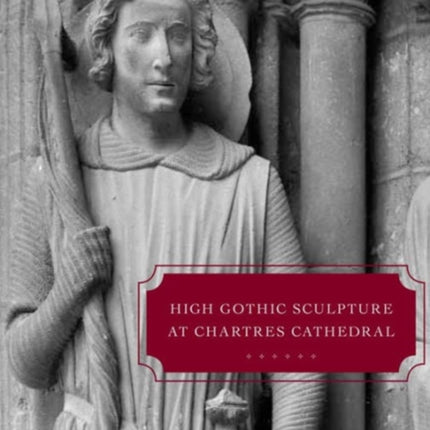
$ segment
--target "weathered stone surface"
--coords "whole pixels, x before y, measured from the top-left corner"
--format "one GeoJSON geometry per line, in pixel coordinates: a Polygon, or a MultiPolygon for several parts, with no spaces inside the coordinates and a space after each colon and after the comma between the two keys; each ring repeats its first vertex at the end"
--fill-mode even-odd
{"type": "MultiPolygon", "coordinates": [[[[366,28],[373,20],[372,10],[362,3],[345,1],[326,2],[322,1],[302,1],[295,10],[300,20],[301,54],[301,182],[301,235],[306,261],[316,264],[361,264],[365,262],[365,206],[366,202],[365,181],[365,92],[366,28]]],[[[334,384],[329,386],[328,429],[350,429],[363,430],[365,423],[364,384],[334,384]]],[[[360,379],[363,375],[333,375],[332,378],[345,379],[360,379]]]]}
{"type": "MultiPolygon", "coordinates": [[[[370,72],[373,80],[368,92],[373,95],[368,119],[370,128],[369,143],[371,165],[369,183],[370,196],[368,213],[371,224],[369,231],[369,262],[399,264],[409,202],[416,187],[430,173],[429,164],[430,155],[428,119],[430,112],[429,94],[430,89],[428,45],[430,33],[430,26],[417,23],[417,12],[414,8],[414,3],[406,0],[387,0],[378,3],[378,20],[370,53],[372,64],[370,72]]],[[[397,430],[411,428],[412,424],[407,403],[407,384],[397,383],[374,383],[369,386],[368,425],[371,430],[389,429],[397,430]]],[[[387,379],[389,375],[371,375],[375,379],[387,379]]]]}
{"type": "Polygon", "coordinates": [[[301,229],[306,261],[313,263],[335,264],[364,262],[365,214],[365,150],[364,146],[365,136],[365,28],[363,24],[347,16],[341,18],[328,13],[324,16],[304,18],[301,25],[301,200],[301,229]]]}
{"type": "MultiPolygon", "coordinates": [[[[371,430],[402,430],[411,428],[412,424],[407,402],[407,384],[394,382],[379,382],[373,384],[369,399],[370,403],[368,407],[368,428],[371,430]]],[[[383,374],[372,375],[376,379],[388,379],[391,375],[383,374]]]]}
{"type": "Polygon", "coordinates": [[[251,8],[256,7],[256,2],[249,0],[215,0],[216,3],[230,19],[236,26],[240,33],[246,43],[248,42],[249,30],[249,16],[251,8]]]}
{"type": "Polygon", "coordinates": [[[281,176],[286,190],[295,220],[299,220],[300,206],[300,129],[299,125],[300,121],[300,47],[293,41],[285,37],[281,46],[281,66],[280,107],[279,140],[279,149],[278,153],[281,176]]]}
{"type": "Polygon", "coordinates": [[[215,397],[206,401],[206,412],[212,423],[216,426],[224,428],[224,426],[232,429],[237,428],[237,426],[244,423],[249,415],[249,409],[248,402],[244,400],[239,396],[230,390],[226,389],[222,389],[215,397]]]}
{"type": "MultiPolygon", "coordinates": [[[[4,318],[5,314],[4,301],[9,275],[11,243],[13,239],[11,227],[16,216],[14,206],[21,193],[24,173],[28,165],[24,162],[27,154],[31,155],[37,139],[36,119],[34,106],[36,99],[39,72],[34,41],[28,27],[27,17],[29,5],[23,0],[16,1],[6,0],[0,3],[0,91],[2,98],[0,105],[0,251],[0,312],[1,320],[0,331],[4,334],[4,318]]],[[[29,400],[28,390],[24,388],[11,377],[7,364],[7,357],[3,335],[0,335],[0,428],[24,430],[28,428],[29,400]]]]}
{"type": "Polygon", "coordinates": [[[401,31],[405,21],[405,16],[407,15],[409,8],[408,6],[409,0],[384,0],[382,1],[372,1],[371,3],[375,10],[377,19],[375,27],[373,28],[374,36],[384,38],[391,37],[401,31]]]}
{"type": "Polygon", "coordinates": [[[254,83],[253,92],[253,118],[256,120],[251,122],[250,126],[254,132],[252,136],[253,140],[257,146],[259,154],[270,160],[275,167],[279,168],[279,102],[280,66],[279,62],[280,58],[280,44],[278,27],[278,23],[272,18],[265,16],[255,22],[255,48],[253,54],[254,83]]]}
{"type": "MultiPolygon", "coordinates": [[[[37,122],[38,98],[41,64],[38,46],[31,29],[30,17],[32,13],[33,3],[23,0],[5,0],[0,2],[0,92],[2,96],[0,106],[0,282],[0,331],[0,429],[25,430],[30,429],[31,403],[31,391],[21,385],[12,377],[7,364],[7,355],[4,342],[4,323],[5,311],[4,302],[6,290],[9,280],[10,254],[13,238],[12,227],[17,218],[18,204],[27,172],[31,167],[38,152],[39,139],[37,122]]],[[[46,393],[46,406],[55,408],[50,395],[46,393]]],[[[41,421],[38,428],[49,428],[49,424],[41,421]]]]}
{"type": "Polygon", "coordinates": [[[407,212],[411,195],[411,184],[410,175],[397,177],[393,177],[381,183],[373,184],[372,204],[373,210],[371,214],[372,229],[373,233],[370,242],[372,262],[376,264],[395,264],[401,262],[401,248],[407,212]]]}
{"type": "Polygon", "coordinates": [[[369,148],[372,154],[372,162],[378,176],[404,166],[407,162],[408,152],[406,143],[408,139],[409,108],[406,102],[409,97],[408,66],[408,51],[407,47],[402,39],[395,39],[391,41],[381,41],[381,49],[376,55],[374,74],[374,80],[371,84],[370,99],[373,109],[369,124],[372,131],[370,142],[374,141],[379,143],[374,145],[370,144],[369,148]]]}
{"type": "Polygon", "coordinates": [[[430,35],[430,29],[429,24],[422,24],[414,28],[417,29],[410,36],[410,87],[410,143],[411,141],[409,163],[414,166],[430,165],[430,130],[429,126],[430,110],[430,57],[429,53],[430,35]]]}

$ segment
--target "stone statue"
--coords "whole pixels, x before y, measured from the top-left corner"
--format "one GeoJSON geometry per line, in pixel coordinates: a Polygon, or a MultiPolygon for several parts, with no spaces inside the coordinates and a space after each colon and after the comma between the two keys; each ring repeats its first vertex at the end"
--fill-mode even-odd
{"type": "MultiPolygon", "coordinates": [[[[208,85],[212,78],[210,63],[216,48],[217,34],[213,24],[211,3],[207,0],[95,0],[86,26],[91,62],[90,77],[104,90],[112,93],[112,106],[108,114],[95,122],[79,140],[78,151],[81,178],[76,172],[72,153],[60,149],[63,140],[71,140],[71,119],[65,100],[66,88],[58,66],[58,45],[62,32],[60,25],[53,30],[54,45],[45,34],[59,17],[55,15],[56,1],[45,0],[48,25],[39,33],[48,79],[46,83],[48,98],[45,120],[50,127],[41,134],[53,144],[31,171],[24,194],[21,219],[17,227],[7,319],[7,337],[10,365],[19,380],[33,388],[58,390],[64,398],[62,409],[55,421],[54,429],[154,429],[207,430],[221,427],[211,422],[205,413],[205,401],[214,397],[225,385],[218,382],[155,383],[151,371],[136,364],[137,326],[136,303],[136,283],[149,277],[155,264],[302,264],[302,256],[283,187],[276,171],[267,161],[255,155],[253,149],[233,142],[206,125],[194,122],[184,114],[182,108],[190,90],[199,91],[208,85]]],[[[324,385],[320,383],[273,383],[272,429],[318,429],[324,396],[324,385]]],[[[255,422],[255,401],[261,393],[262,384],[239,382],[251,377],[237,373],[231,389],[251,406],[251,414],[240,428],[252,429],[255,422]]],[[[318,379],[318,374],[289,374],[289,379],[318,379]]],[[[206,374],[198,377],[209,380],[223,380],[223,375],[206,374]]],[[[189,374],[182,379],[195,379],[197,375],[189,374]]],[[[247,271],[262,270],[248,267],[247,271]]]]}
{"type": "MultiPolygon", "coordinates": [[[[425,282],[425,308],[429,310],[430,299],[427,288],[430,284],[430,178],[427,178],[418,188],[414,194],[409,209],[405,234],[404,249],[404,261],[408,266],[410,274],[417,280],[425,282]]],[[[428,429],[430,397],[430,366],[426,364],[415,367],[409,376],[408,385],[408,392],[409,407],[411,412],[413,425],[410,429],[417,430],[428,429]]],[[[421,356],[425,346],[425,356],[429,356],[430,350],[429,345],[430,321],[428,317],[424,320],[422,304],[418,304],[417,311],[417,320],[422,323],[417,325],[417,339],[419,347],[416,354],[421,356]],[[425,331],[423,330],[422,321],[425,321],[425,331]]]]}

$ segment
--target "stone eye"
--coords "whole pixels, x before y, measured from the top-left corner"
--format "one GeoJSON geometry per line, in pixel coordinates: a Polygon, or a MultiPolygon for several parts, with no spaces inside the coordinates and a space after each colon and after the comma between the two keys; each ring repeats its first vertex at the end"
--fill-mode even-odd
{"type": "Polygon", "coordinates": [[[169,38],[174,41],[178,43],[183,43],[187,40],[189,33],[189,31],[187,27],[183,25],[176,25],[169,29],[169,38]]]}
{"type": "Polygon", "coordinates": [[[141,43],[143,43],[148,42],[152,35],[152,32],[150,28],[140,27],[131,31],[130,36],[137,41],[141,43]]]}

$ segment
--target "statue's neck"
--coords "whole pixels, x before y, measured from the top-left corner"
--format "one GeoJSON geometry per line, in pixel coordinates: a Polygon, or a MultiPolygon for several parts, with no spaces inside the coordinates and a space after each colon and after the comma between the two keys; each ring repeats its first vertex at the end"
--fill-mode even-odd
{"type": "Polygon", "coordinates": [[[188,132],[180,112],[162,112],[151,115],[144,115],[114,101],[113,104],[111,120],[112,129],[125,141],[141,146],[144,151],[149,153],[168,154],[176,151],[186,144],[188,137],[188,132]]]}

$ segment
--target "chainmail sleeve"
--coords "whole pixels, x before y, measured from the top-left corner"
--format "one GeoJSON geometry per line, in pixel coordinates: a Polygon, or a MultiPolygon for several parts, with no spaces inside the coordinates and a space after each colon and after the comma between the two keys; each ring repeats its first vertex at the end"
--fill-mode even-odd
{"type": "Polygon", "coordinates": [[[56,369],[64,347],[72,336],[81,316],[83,307],[91,293],[91,286],[100,280],[110,278],[110,267],[105,264],[107,258],[111,258],[107,227],[94,227],[83,231],[71,238],[64,237],[62,241],[64,245],[60,255],[52,255],[50,247],[50,226],[52,222],[52,202],[45,184],[42,163],[38,160],[30,173],[24,190],[19,219],[14,229],[14,238],[11,268],[11,278],[8,290],[6,325],[6,337],[10,366],[17,378],[24,384],[34,388],[45,388],[51,386],[56,380],[56,369]],[[53,263],[58,257],[58,265],[53,263]]]}
{"type": "MultiPolygon", "coordinates": [[[[304,264],[304,260],[299,242],[297,233],[285,191],[277,170],[271,165],[269,173],[266,213],[264,259],[264,264],[295,264],[299,265],[304,264]]],[[[300,272],[306,271],[303,267],[297,267],[289,269],[285,267],[277,270],[285,273],[285,271],[300,272]]],[[[275,268],[270,268],[271,272],[276,271],[275,268]]]]}

